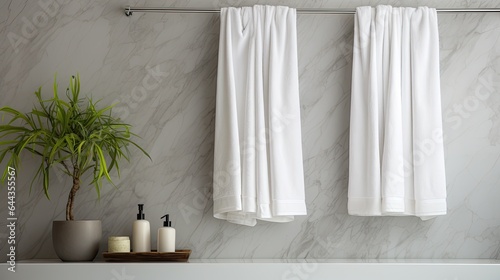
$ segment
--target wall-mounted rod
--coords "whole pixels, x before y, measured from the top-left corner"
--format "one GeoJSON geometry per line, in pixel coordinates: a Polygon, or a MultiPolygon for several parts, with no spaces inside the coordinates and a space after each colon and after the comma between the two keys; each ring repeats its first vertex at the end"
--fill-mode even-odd
{"type": "MultiPolygon", "coordinates": [[[[219,13],[221,8],[186,8],[164,7],[125,7],[125,13],[127,16],[131,16],[133,12],[146,12],[169,13],[219,13]]],[[[313,9],[307,8],[297,8],[297,13],[302,14],[355,14],[355,9],[343,9],[317,8],[313,9]]],[[[442,13],[478,13],[491,12],[493,13],[500,12],[500,8],[458,8],[460,9],[445,8],[439,9],[438,7],[437,12],[442,13]]]]}

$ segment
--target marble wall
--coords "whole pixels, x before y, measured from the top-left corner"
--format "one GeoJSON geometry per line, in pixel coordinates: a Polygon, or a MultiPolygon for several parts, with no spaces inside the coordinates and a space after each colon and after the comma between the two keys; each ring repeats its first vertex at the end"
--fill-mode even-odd
{"type": "MultiPolygon", "coordinates": [[[[238,6],[262,3],[314,8],[350,8],[362,5],[388,4],[414,6],[416,1],[325,0],[321,1],[257,1],[91,0],[87,1],[67,0],[1,0],[0,5],[0,106],[10,105],[27,112],[35,102],[33,93],[41,84],[45,96],[50,95],[53,76],[57,71],[60,87],[65,87],[71,74],[80,72],[83,92],[106,102],[120,102],[114,112],[135,126],[134,131],[143,137],[139,141],[152,155],[152,162],[136,153],[131,164],[123,164],[121,179],[115,175],[118,191],[109,185],[104,185],[100,202],[92,187],[84,187],[77,197],[76,219],[102,219],[105,241],[109,235],[131,235],[131,225],[136,216],[136,203],[145,203],[145,213],[151,224],[153,245],[162,214],[169,213],[177,232],[178,248],[191,248],[194,258],[497,258],[500,252],[500,48],[500,14],[439,14],[443,108],[449,214],[426,222],[414,217],[355,217],[347,215],[348,142],[353,15],[298,15],[298,40],[304,161],[308,214],[289,224],[258,223],[254,228],[235,225],[213,218],[211,194],[215,98],[219,22],[217,14],[135,14],[131,17],[124,17],[122,7],[128,4],[136,6],[174,6],[205,7],[238,6]]],[[[51,238],[51,220],[63,219],[70,182],[62,176],[54,176],[50,189],[51,201],[46,199],[39,184],[29,191],[30,177],[34,171],[36,158],[26,154],[18,177],[17,202],[18,222],[17,239],[18,259],[55,258],[51,238]]],[[[7,207],[6,188],[0,189],[0,259],[5,262],[7,250],[7,207]]],[[[417,4],[441,7],[500,7],[499,1],[452,1],[422,0],[417,4]]]]}

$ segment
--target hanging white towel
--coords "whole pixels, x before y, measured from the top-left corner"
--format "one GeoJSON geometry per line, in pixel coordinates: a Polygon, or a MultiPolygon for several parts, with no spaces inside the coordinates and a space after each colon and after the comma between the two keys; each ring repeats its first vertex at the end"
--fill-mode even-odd
{"type": "Polygon", "coordinates": [[[397,215],[414,215],[426,219],[446,214],[446,188],[440,92],[438,27],[436,10],[428,7],[410,8],[393,8],[389,6],[377,6],[374,13],[371,7],[357,7],[355,21],[350,130],[350,150],[348,204],[349,214],[364,216],[397,215]]]}
{"type": "Polygon", "coordinates": [[[222,8],[220,15],[220,32],[215,129],[214,170],[214,217],[238,224],[254,226],[257,219],[275,222],[286,222],[293,221],[295,215],[306,215],[302,155],[296,31],[296,10],[288,7],[258,6],[253,7],[233,8],[222,8]]]}

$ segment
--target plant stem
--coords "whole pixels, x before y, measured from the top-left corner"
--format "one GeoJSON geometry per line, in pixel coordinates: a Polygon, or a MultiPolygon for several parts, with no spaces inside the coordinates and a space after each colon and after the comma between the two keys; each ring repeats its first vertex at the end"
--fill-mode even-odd
{"type": "Polygon", "coordinates": [[[73,206],[76,193],[79,190],[80,186],[80,171],[78,167],[74,166],[73,173],[73,185],[71,190],[69,194],[68,200],[66,208],[66,219],[67,221],[72,220],[74,220],[73,210],[73,206]]]}

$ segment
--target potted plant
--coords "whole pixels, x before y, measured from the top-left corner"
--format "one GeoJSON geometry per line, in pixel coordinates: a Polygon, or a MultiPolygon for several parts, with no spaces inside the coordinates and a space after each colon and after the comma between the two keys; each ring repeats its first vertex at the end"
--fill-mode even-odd
{"type": "Polygon", "coordinates": [[[75,197],[81,186],[83,175],[90,171],[93,184],[99,198],[103,179],[113,183],[109,173],[114,169],[120,171],[119,162],[124,159],[129,161],[129,146],[134,146],[150,158],[147,152],[131,139],[136,135],[130,132],[130,126],[111,115],[113,105],[98,109],[98,103],[90,98],[80,98],[80,78],[78,74],[70,79],[70,84],[65,93],[67,101],[60,98],[56,78],[54,78],[53,95],[51,99],[43,99],[41,93],[41,86],[35,93],[39,103],[28,113],[23,113],[8,106],[0,108],[0,112],[11,118],[0,125],[0,163],[7,159],[7,165],[2,177],[3,182],[7,178],[9,167],[14,167],[17,171],[20,163],[21,154],[26,150],[40,158],[40,164],[31,184],[35,182],[37,178],[41,179],[45,196],[50,199],[49,193],[50,179],[54,168],[58,167],[72,179],[72,186],[69,192],[66,208],[66,221],[53,221],[52,237],[56,253],[64,261],[92,261],[98,253],[102,232],[100,220],[87,220],[75,221],[73,212],[75,197]]]}

